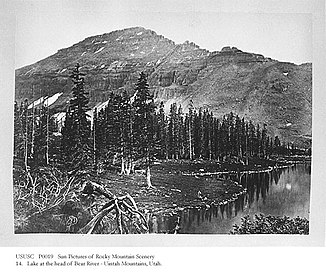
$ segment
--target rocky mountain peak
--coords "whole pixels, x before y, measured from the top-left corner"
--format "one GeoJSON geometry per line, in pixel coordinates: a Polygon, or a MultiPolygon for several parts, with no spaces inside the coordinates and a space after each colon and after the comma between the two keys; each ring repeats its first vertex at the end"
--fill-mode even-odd
{"type": "Polygon", "coordinates": [[[167,107],[174,102],[182,105],[186,109],[190,100],[194,101],[195,107],[205,107],[210,109],[215,115],[220,116],[231,111],[252,120],[254,123],[267,124],[272,135],[276,134],[288,141],[298,141],[309,144],[311,136],[311,103],[312,75],[311,64],[303,64],[299,66],[291,63],[279,62],[255,53],[245,52],[235,47],[225,46],[219,51],[210,52],[189,41],[179,44],[151,30],[141,27],[132,27],[124,29],[89,37],[65,49],[60,49],[57,53],[31,65],[16,70],[16,91],[15,95],[17,102],[26,98],[30,101],[36,100],[46,95],[58,99],[50,106],[60,111],[65,108],[71,94],[71,82],[69,76],[71,70],[77,62],[81,65],[81,69],[86,75],[85,83],[90,94],[90,106],[92,107],[107,100],[110,93],[125,90],[132,95],[134,91],[134,86],[141,71],[147,73],[151,90],[155,97],[157,102],[164,101],[167,107]]]}

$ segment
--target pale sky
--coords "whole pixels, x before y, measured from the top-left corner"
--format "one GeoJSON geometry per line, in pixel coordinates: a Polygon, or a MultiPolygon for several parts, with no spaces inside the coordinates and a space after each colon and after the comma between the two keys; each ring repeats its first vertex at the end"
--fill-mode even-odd
{"type": "Polygon", "coordinates": [[[15,5],[16,25],[15,67],[18,68],[33,63],[57,52],[58,49],[68,47],[84,39],[89,36],[106,33],[116,30],[136,26],[141,26],[154,31],[178,43],[182,43],[187,40],[191,41],[210,51],[220,50],[225,46],[234,46],[244,51],[257,53],[281,61],[286,61],[298,64],[312,61],[312,23],[311,15],[307,13],[258,13],[238,12],[234,13],[204,10],[197,0],[191,0],[187,6],[185,1],[173,2],[169,0],[160,2],[144,0],[94,1],[75,0],[65,1],[20,1],[15,5]]]}

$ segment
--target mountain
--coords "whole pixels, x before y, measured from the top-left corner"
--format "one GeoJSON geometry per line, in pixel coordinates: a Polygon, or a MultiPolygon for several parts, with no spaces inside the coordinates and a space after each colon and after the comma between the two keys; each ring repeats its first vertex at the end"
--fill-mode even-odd
{"type": "Polygon", "coordinates": [[[186,110],[191,98],[196,107],[208,107],[216,116],[221,116],[231,111],[253,121],[261,124],[266,123],[270,134],[280,136],[284,141],[293,142],[306,147],[310,145],[312,132],[311,128],[312,108],[312,63],[298,65],[291,63],[277,61],[259,54],[244,52],[234,47],[225,47],[220,51],[210,52],[189,41],[178,44],[152,31],[141,27],[135,27],[90,37],[65,49],[60,49],[57,53],[35,63],[16,70],[16,80],[15,97],[18,102],[26,98],[31,102],[46,96],[54,98],[51,107],[58,111],[62,111],[68,102],[71,94],[71,82],[69,76],[71,70],[77,62],[81,65],[81,69],[86,75],[86,87],[90,94],[90,106],[95,107],[106,101],[110,92],[120,92],[125,89],[132,95],[139,73],[144,70],[147,74],[151,89],[157,101],[165,101],[167,110],[172,102],[181,103],[186,110]]]}

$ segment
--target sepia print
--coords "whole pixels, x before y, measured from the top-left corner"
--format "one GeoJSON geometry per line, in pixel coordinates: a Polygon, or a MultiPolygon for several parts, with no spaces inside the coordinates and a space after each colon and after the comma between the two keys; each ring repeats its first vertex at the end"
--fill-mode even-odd
{"type": "MultiPolygon", "coordinates": [[[[160,233],[171,234],[309,234],[312,128],[312,49],[305,45],[311,43],[311,17],[297,14],[256,15],[224,14],[226,24],[220,25],[207,25],[207,32],[198,33],[206,22],[204,16],[195,17],[193,21],[170,18],[171,22],[184,22],[173,26],[160,24],[157,30],[151,26],[158,26],[154,14],[147,25],[136,24],[118,28],[108,25],[107,31],[87,35],[45,57],[17,67],[15,73],[13,172],[14,233],[129,234],[160,233]],[[250,36],[253,19],[264,22],[266,32],[270,31],[270,40],[264,42],[259,53],[252,48],[229,43],[227,32],[241,36],[238,27],[242,24],[248,24],[248,39],[258,42],[264,37],[250,36]],[[279,59],[268,54],[274,42],[290,33],[292,24],[308,26],[301,32],[296,33],[304,44],[288,50],[286,45],[291,41],[284,41],[284,48],[276,48],[281,53],[297,52],[303,59],[279,59]],[[219,28],[226,28],[225,35],[218,38],[223,47],[212,49],[197,42],[218,39],[210,36],[219,28]],[[270,18],[279,22],[277,31],[268,24],[270,18]],[[185,41],[174,41],[177,30],[179,26],[180,39],[187,36],[185,41]],[[184,28],[195,32],[181,33],[184,28]]],[[[51,44],[51,40],[44,40],[43,45],[51,44]]]]}

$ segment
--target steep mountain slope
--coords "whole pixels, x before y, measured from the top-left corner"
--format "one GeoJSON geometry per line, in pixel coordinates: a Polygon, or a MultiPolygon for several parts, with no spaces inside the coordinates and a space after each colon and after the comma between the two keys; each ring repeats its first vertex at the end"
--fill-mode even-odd
{"type": "Polygon", "coordinates": [[[90,92],[91,106],[106,101],[110,92],[120,92],[125,88],[131,95],[139,74],[142,70],[147,73],[151,89],[157,101],[165,101],[167,110],[170,103],[174,102],[181,103],[186,110],[191,98],[197,108],[201,106],[207,107],[219,116],[232,111],[251,120],[256,123],[267,123],[270,134],[278,134],[286,141],[295,142],[301,145],[308,146],[311,140],[312,86],[312,71],[311,64],[298,65],[276,61],[258,54],[247,53],[235,48],[225,47],[220,51],[210,52],[188,41],[182,44],[176,44],[172,41],[147,29],[135,27],[106,34],[90,37],[68,48],[60,50],[55,54],[36,63],[16,70],[16,100],[27,98],[33,102],[41,97],[62,93],[51,106],[59,111],[65,108],[71,94],[70,72],[74,65],[79,62],[86,77],[86,88],[90,92]]]}

